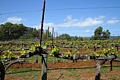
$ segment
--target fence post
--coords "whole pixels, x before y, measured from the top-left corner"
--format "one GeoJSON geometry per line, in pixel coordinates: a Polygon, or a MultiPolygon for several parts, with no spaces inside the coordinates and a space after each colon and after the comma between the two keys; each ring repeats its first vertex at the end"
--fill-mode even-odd
{"type": "Polygon", "coordinates": [[[41,80],[47,80],[47,60],[48,54],[44,54],[43,52],[42,57],[42,76],[41,80]]]}
{"type": "Polygon", "coordinates": [[[5,74],[5,68],[1,61],[0,62],[0,80],[4,80],[5,74]]]}
{"type": "Polygon", "coordinates": [[[114,60],[111,60],[110,63],[110,71],[112,71],[112,61],[114,60]]]}
{"type": "Polygon", "coordinates": [[[100,80],[100,76],[102,75],[100,75],[101,69],[101,62],[102,61],[98,60],[96,66],[97,71],[96,72],[95,80],[100,80]]]}
{"type": "Polygon", "coordinates": [[[96,46],[94,46],[94,51],[96,51],[96,46]]]}
{"type": "Polygon", "coordinates": [[[36,55],[36,63],[38,63],[38,55],[36,55]]]}

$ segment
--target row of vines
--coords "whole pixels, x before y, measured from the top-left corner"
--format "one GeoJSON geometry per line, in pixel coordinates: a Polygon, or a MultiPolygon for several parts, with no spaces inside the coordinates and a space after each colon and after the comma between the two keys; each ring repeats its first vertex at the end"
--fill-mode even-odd
{"type": "MultiPolygon", "coordinates": [[[[119,39],[117,40],[92,40],[76,41],[59,40],[49,41],[43,41],[41,46],[43,50],[46,50],[49,56],[47,57],[52,56],[54,60],[55,57],[60,58],[69,59],[74,61],[79,59],[83,59],[92,60],[90,59],[98,60],[97,65],[97,72],[96,76],[100,74],[100,69],[102,64],[103,64],[108,60],[110,60],[111,68],[112,70],[112,61],[116,59],[116,58],[120,58],[119,49],[120,45],[120,41],[119,39]]],[[[6,61],[17,60],[19,58],[27,58],[37,54],[39,54],[39,50],[37,50],[39,46],[40,46],[39,41],[11,41],[7,42],[0,42],[0,60],[4,63],[2,64],[7,65],[6,62],[6,61]]],[[[96,77],[97,78],[100,76],[96,77]]],[[[18,60],[17,62],[19,62],[18,60]]]]}
{"type": "MultiPolygon", "coordinates": [[[[55,40],[53,44],[52,41],[43,42],[42,44],[42,48],[47,49],[49,51],[51,56],[57,56],[57,54],[64,54],[64,57],[68,58],[66,57],[70,56],[68,57],[73,57],[73,54],[82,54],[80,55],[87,54],[91,54],[91,56],[99,56],[108,55],[116,53],[117,55],[118,56],[119,56],[118,51],[119,53],[118,49],[120,45],[118,44],[120,44],[120,40],[108,40],[102,41],[104,40],[100,41],[101,40],[94,41],[90,40],[82,41],[75,41],[57,40],[56,42],[55,40]],[[66,51],[61,51],[61,49],[63,49],[66,51]],[[87,51],[84,51],[85,50],[87,51]]],[[[31,52],[35,51],[35,47],[40,46],[39,43],[39,41],[33,41],[35,42],[31,41],[27,42],[20,41],[22,42],[15,41],[11,41],[9,42],[0,42],[0,53],[2,58],[7,59],[7,58],[12,59],[17,58],[18,55],[25,55],[29,53],[30,52],[31,52]]]]}

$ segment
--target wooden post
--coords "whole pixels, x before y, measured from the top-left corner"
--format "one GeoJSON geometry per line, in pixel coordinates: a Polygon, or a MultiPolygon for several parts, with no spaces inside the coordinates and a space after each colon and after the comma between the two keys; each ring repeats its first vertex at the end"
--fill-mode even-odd
{"type": "Polygon", "coordinates": [[[96,46],[94,46],[94,51],[96,51],[96,46]]]}
{"type": "Polygon", "coordinates": [[[110,63],[110,71],[112,71],[112,61],[114,60],[111,60],[110,63]]]}
{"type": "Polygon", "coordinates": [[[36,63],[38,63],[38,55],[36,55],[36,63]]]}
{"type": "MultiPolygon", "coordinates": [[[[51,51],[54,47],[54,26],[52,29],[52,46],[51,51]]],[[[55,64],[55,56],[53,59],[53,63],[55,64]]]]}
{"type": "Polygon", "coordinates": [[[56,31],[56,41],[58,41],[58,33],[56,31]]]}
{"type": "Polygon", "coordinates": [[[100,80],[100,76],[101,68],[101,61],[99,59],[96,65],[96,73],[95,80],[100,80]]]}
{"type": "Polygon", "coordinates": [[[45,8],[46,0],[44,0],[44,2],[42,12],[42,19],[41,24],[40,37],[40,46],[41,48],[42,38],[43,28],[44,18],[45,8]]]}
{"type": "MultiPolygon", "coordinates": [[[[47,80],[47,60],[46,55],[48,55],[43,53],[42,56],[42,71],[41,80],[47,80]]],[[[42,18],[41,25],[40,38],[40,47],[41,49],[42,38],[43,28],[44,18],[45,8],[46,0],[44,0],[42,12],[42,18]]],[[[40,55],[42,52],[42,50],[40,50],[40,55]]]]}
{"type": "Polygon", "coordinates": [[[73,55],[73,64],[75,61],[76,63],[79,58],[79,55],[75,53],[73,55]]]}
{"type": "Polygon", "coordinates": [[[48,29],[46,32],[46,43],[48,41],[49,31],[49,26],[48,29]]]}
{"type": "Polygon", "coordinates": [[[102,65],[106,62],[105,58],[104,60],[98,60],[96,66],[96,73],[95,80],[100,80],[101,74],[100,75],[102,65]]]}
{"type": "Polygon", "coordinates": [[[54,26],[52,29],[52,49],[54,48],[54,44],[53,46],[54,40],[53,42],[54,38],[54,26]]]}
{"type": "Polygon", "coordinates": [[[118,44],[116,45],[115,46],[118,52],[119,47],[118,44]]]}
{"type": "Polygon", "coordinates": [[[5,68],[1,61],[0,62],[0,80],[4,80],[5,74],[5,68]]]}
{"type": "Polygon", "coordinates": [[[42,80],[47,80],[47,54],[43,54],[42,57],[43,61],[42,59],[42,80]]]}

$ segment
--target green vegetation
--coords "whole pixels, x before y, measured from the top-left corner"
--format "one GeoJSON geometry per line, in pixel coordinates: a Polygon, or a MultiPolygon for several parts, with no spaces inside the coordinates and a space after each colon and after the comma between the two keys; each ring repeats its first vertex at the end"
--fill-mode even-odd
{"type": "Polygon", "coordinates": [[[95,29],[94,34],[95,35],[91,37],[95,40],[105,40],[110,38],[110,31],[108,30],[104,31],[106,30],[103,31],[103,27],[99,26],[101,27],[97,27],[99,28],[95,29]]]}
{"type": "MultiPolygon", "coordinates": [[[[0,41],[7,41],[19,39],[39,39],[39,35],[40,31],[38,28],[38,30],[35,28],[28,27],[22,24],[15,24],[8,22],[7,22],[3,24],[0,24],[0,41]]],[[[101,27],[96,28],[94,32],[94,35],[90,38],[85,38],[78,36],[70,36],[70,35],[65,33],[58,36],[55,38],[58,39],[72,41],[77,41],[75,40],[80,41],[81,41],[89,39],[96,40],[105,40],[110,39],[110,31],[108,30],[103,30],[103,27],[99,26],[101,27]]],[[[42,37],[44,41],[46,38],[49,40],[53,39],[52,38],[52,36],[51,32],[48,31],[48,30],[44,30],[46,31],[43,31],[43,37],[42,37]],[[45,33],[49,32],[48,33],[48,34],[45,33]],[[46,37],[47,36],[49,37],[46,37]]]]}
{"type": "MultiPolygon", "coordinates": [[[[96,71],[95,68],[88,68],[84,69],[72,69],[56,70],[48,70],[48,75],[47,73],[48,77],[48,80],[57,80],[58,78],[64,80],[71,80],[71,78],[74,80],[78,80],[89,79],[87,78],[94,80],[94,76],[93,76],[96,71]]],[[[10,69],[8,70],[6,74],[6,77],[12,79],[16,79],[16,77],[21,79],[23,80],[27,79],[32,80],[36,80],[40,79],[41,74],[41,70],[35,70],[28,68],[23,68],[18,70],[10,69]]],[[[109,71],[109,67],[103,67],[102,69],[101,76],[102,74],[101,79],[115,80],[119,80],[120,76],[119,72],[117,75],[117,73],[112,75],[112,76],[108,73],[110,73],[109,71]]],[[[119,67],[113,67],[114,69],[115,70],[111,72],[115,72],[120,69],[119,68],[119,67]]]]}
{"type": "MultiPolygon", "coordinates": [[[[95,56],[97,57],[106,55],[108,56],[114,54],[118,57],[120,57],[120,55],[118,49],[120,46],[119,47],[120,41],[120,39],[115,39],[117,40],[92,40],[76,41],[72,41],[62,40],[58,40],[54,42],[54,45],[57,45],[51,50],[50,50],[52,42],[53,41],[47,41],[47,44],[45,41],[42,43],[42,47],[45,49],[49,49],[50,55],[54,57],[58,57],[58,55],[62,53],[65,59],[66,58],[71,57],[72,59],[74,53],[75,54],[79,54],[83,52],[83,51],[90,54],[91,52],[91,56],[95,56]],[[63,48],[67,50],[63,52],[62,52],[60,48],[63,48]],[[96,51],[94,50],[96,47],[96,51]],[[86,50],[81,50],[84,49],[86,50]]],[[[35,47],[40,46],[39,41],[8,41],[10,42],[5,41],[4,42],[0,42],[0,47],[2,52],[1,54],[3,55],[4,59],[7,58],[15,57],[17,56],[13,53],[18,53],[20,55],[27,55],[25,54],[31,52],[35,51],[35,47]]]]}
{"type": "Polygon", "coordinates": [[[55,56],[59,55],[59,51],[60,51],[55,45],[54,47],[50,53],[50,56],[56,57],[55,56]]]}
{"type": "MultiPolygon", "coordinates": [[[[48,49],[50,53],[48,56],[48,62],[52,62],[53,60],[53,56],[56,61],[56,62],[60,62],[63,60],[67,62],[67,60],[63,59],[64,58],[73,58],[73,54],[80,54],[84,55],[85,54],[81,52],[83,51],[88,53],[86,54],[90,54],[90,57],[96,57],[105,56],[116,55],[119,59],[120,57],[119,51],[118,49],[120,46],[120,39],[113,40],[109,40],[110,36],[110,34],[109,30],[103,30],[103,28],[101,26],[96,29],[95,28],[94,34],[91,38],[91,40],[80,37],[74,36],[70,36],[70,35],[65,33],[60,35],[55,38],[56,40],[51,41],[52,39],[51,35],[52,36],[51,32],[48,33],[48,37],[47,34],[45,33],[49,30],[43,31],[43,41],[41,45],[43,49],[48,49]],[[55,57],[59,57],[57,56],[63,53],[63,58],[57,58],[55,59],[55,57]],[[69,51],[60,51],[60,48],[64,48],[65,49],[69,51]],[[48,38],[46,41],[46,35],[48,38]],[[55,46],[54,47],[54,48],[51,47],[55,46]],[[52,50],[49,49],[52,48],[52,50]],[[95,50],[96,49],[98,50],[95,50]]],[[[4,59],[11,59],[15,58],[19,55],[25,55],[30,52],[34,52],[36,47],[39,47],[40,45],[38,38],[39,40],[39,31],[41,31],[34,28],[27,27],[22,24],[13,24],[9,22],[4,23],[6,24],[0,24],[0,52],[2,56],[0,56],[3,62],[4,59]],[[26,39],[25,41],[21,39],[26,39]]],[[[32,80],[37,80],[37,78],[41,73],[41,71],[39,70],[34,70],[30,68],[26,68],[18,70],[11,69],[7,71],[7,75],[11,74],[9,73],[15,74],[9,77],[14,79],[15,76],[20,77],[24,77],[24,79],[27,79],[29,76],[32,80]],[[31,73],[32,71],[32,75],[31,73]],[[28,77],[26,77],[27,75],[28,77]],[[26,73],[23,73],[24,72],[26,73]]],[[[64,80],[65,80],[66,76],[70,77],[67,79],[69,80],[71,76],[72,77],[77,80],[79,80],[81,75],[80,76],[79,72],[83,72],[82,68],[77,70],[71,69],[72,70],[67,70],[68,74],[68,75],[65,74],[66,75],[59,77],[61,78],[64,80]],[[75,73],[77,72],[78,74],[75,73]]],[[[52,73],[52,71],[48,71],[48,73],[51,77],[50,76],[49,80],[54,80],[58,78],[54,77],[54,74],[50,74],[52,73]]],[[[87,69],[87,72],[90,76],[90,74],[95,73],[95,69],[87,69]]],[[[34,59],[35,61],[36,56],[34,56],[25,60],[28,62],[32,62],[34,59]]],[[[106,73],[105,76],[109,79],[115,79],[116,77],[117,76],[113,76],[109,77],[106,73]]],[[[102,73],[104,73],[108,72],[108,68],[103,68],[102,73]]],[[[56,72],[61,75],[62,73],[63,75],[65,73],[61,71],[56,72]]],[[[39,56],[40,61],[41,60],[41,56],[39,56]]],[[[120,76],[119,74],[118,76],[120,76]]]]}
{"type": "Polygon", "coordinates": [[[69,49],[64,55],[64,58],[72,58],[73,56],[73,55],[69,49]]]}
{"type": "MultiPolygon", "coordinates": [[[[39,39],[39,32],[40,30],[35,29],[37,28],[31,28],[26,26],[22,24],[15,24],[8,22],[7,22],[3,24],[0,24],[0,39],[1,41],[5,41],[17,39],[35,39],[35,38],[39,39]]],[[[46,33],[46,32],[44,32],[43,36],[43,40],[46,36],[45,37],[46,33]]],[[[51,33],[49,33],[50,35],[48,36],[51,36],[51,33]]]]}
{"type": "Polygon", "coordinates": [[[4,52],[3,57],[5,59],[14,59],[15,57],[13,53],[11,52],[13,51],[8,50],[4,52]]]}
{"type": "Polygon", "coordinates": [[[114,55],[118,56],[118,52],[116,48],[113,47],[111,48],[100,50],[97,52],[92,52],[90,56],[92,58],[96,57],[107,56],[114,55]]]}

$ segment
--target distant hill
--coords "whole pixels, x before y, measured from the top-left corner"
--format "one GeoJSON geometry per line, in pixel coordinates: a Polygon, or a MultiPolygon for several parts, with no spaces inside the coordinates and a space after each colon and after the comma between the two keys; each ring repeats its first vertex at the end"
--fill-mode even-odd
{"type": "MultiPolygon", "coordinates": [[[[120,38],[120,36],[110,36],[110,39],[113,39],[120,38]]],[[[82,37],[85,38],[90,39],[90,37],[82,37]]]]}
{"type": "Polygon", "coordinates": [[[110,39],[113,39],[120,38],[120,36],[110,36],[110,39]]]}

